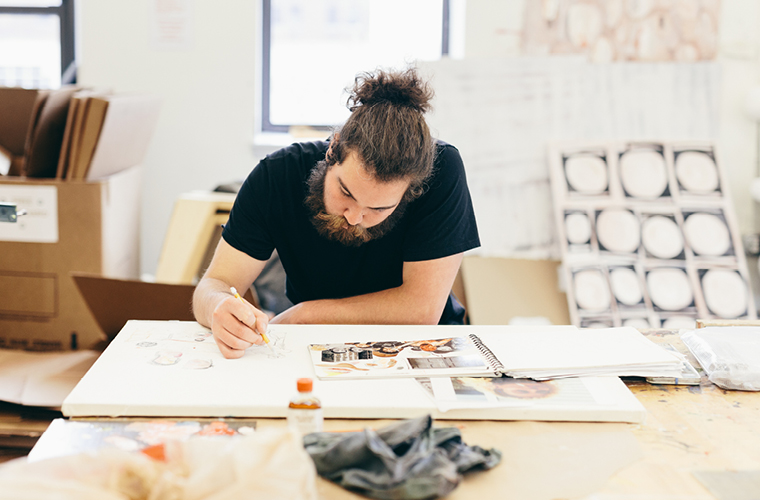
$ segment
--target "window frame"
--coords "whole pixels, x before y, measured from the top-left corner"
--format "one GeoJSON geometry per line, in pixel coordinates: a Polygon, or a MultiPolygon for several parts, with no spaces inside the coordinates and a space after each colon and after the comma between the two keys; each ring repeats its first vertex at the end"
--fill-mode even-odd
{"type": "MultiPolygon", "coordinates": [[[[272,0],[261,0],[262,24],[261,29],[262,36],[261,67],[261,96],[260,131],[264,133],[275,133],[279,134],[288,133],[292,126],[297,126],[302,124],[279,125],[271,123],[271,4],[272,0]]],[[[442,0],[443,18],[441,49],[442,56],[449,56],[450,25],[450,0],[442,0]]],[[[334,126],[330,125],[308,125],[311,129],[323,131],[333,130],[334,126]]]]}
{"type": "Polygon", "coordinates": [[[43,7],[35,7],[31,6],[25,7],[20,6],[16,7],[4,6],[0,6],[0,14],[27,15],[57,15],[60,21],[61,73],[61,85],[74,84],[77,80],[77,76],[75,42],[75,15],[74,6],[75,0],[61,0],[61,6],[43,7]]]}

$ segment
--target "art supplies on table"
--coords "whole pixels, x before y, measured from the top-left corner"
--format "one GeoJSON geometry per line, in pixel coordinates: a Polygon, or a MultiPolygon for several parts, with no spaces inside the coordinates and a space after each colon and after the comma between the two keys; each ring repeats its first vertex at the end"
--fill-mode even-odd
{"type": "Polygon", "coordinates": [[[678,355],[664,350],[630,327],[605,329],[563,330],[540,328],[527,332],[502,328],[468,333],[464,328],[461,336],[399,340],[380,338],[374,340],[328,344],[309,344],[309,351],[316,375],[322,380],[365,378],[426,377],[461,376],[477,377],[506,375],[512,377],[542,380],[565,377],[600,375],[633,376],[678,376],[681,360],[678,355]]]}
{"type": "MultiPolygon", "coordinates": [[[[240,417],[285,417],[296,380],[303,377],[316,378],[308,346],[313,343],[332,344],[355,340],[387,339],[391,341],[418,340],[474,335],[482,339],[522,337],[569,334],[568,340],[580,331],[570,326],[412,326],[354,325],[270,325],[270,339],[280,357],[274,358],[267,346],[251,346],[240,359],[224,359],[214,341],[210,331],[194,322],[164,321],[129,321],[66,399],[61,410],[67,417],[240,417]]],[[[584,387],[591,397],[554,404],[555,399],[546,400],[543,404],[502,404],[486,408],[465,407],[441,411],[414,378],[314,380],[314,390],[321,400],[324,418],[412,418],[430,413],[435,419],[579,421],[641,422],[647,413],[642,405],[618,377],[584,377],[584,387]]]]}
{"type": "Polygon", "coordinates": [[[113,448],[125,451],[139,451],[154,446],[160,445],[170,440],[185,440],[193,436],[222,436],[247,435],[255,432],[256,422],[251,420],[221,419],[119,419],[97,420],[72,420],[57,418],[49,426],[29,454],[29,461],[35,461],[77,453],[96,452],[105,448],[113,448]]]}
{"type": "MultiPolygon", "coordinates": [[[[667,385],[699,385],[701,381],[701,376],[690,362],[689,362],[684,355],[678,354],[682,359],[679,375],[675,376],[655,376],[647,377],[646,381],[652,384],[667,385]]],[[[661,345],[662,347],[672,352],[679,352],[670,344],[661,345]]]]}
{"type": "Polygon", "coordinates": [[[695,357],[706,373],[710,381],[724,389],[735,390],[760,391],[760,326],[728,326],[726,327],[707,327],[685,332],[681,335],[681,339],[695,357]]]}

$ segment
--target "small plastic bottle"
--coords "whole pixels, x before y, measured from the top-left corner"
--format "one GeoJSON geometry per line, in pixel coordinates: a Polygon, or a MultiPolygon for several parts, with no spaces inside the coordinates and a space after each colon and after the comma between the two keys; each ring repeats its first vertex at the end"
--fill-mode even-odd
{"type": "Polygon", "coordinates": [[[298,393],[290,401],[287,416],[288,425],[296,429],[303,435],[315,432],[322,432],[323,420],[321,401],[312,393],[313,387],[313,381],[309,378],[298,378],[297,383],[298,393]]]}

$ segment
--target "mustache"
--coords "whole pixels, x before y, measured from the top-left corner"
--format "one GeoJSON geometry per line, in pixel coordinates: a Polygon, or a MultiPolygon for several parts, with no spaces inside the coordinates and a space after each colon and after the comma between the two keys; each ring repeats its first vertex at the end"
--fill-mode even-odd
{"type": "Polygon", "coordinates": [[[313,218],[320,222],[321,229],[327,235],[345,244],[352,246],[358,246],[373,239],[373,232],[369,229],[356,225],[350,225],[344,216],[338,215],[332,215],[322,211],[314,214],[313,218]]]}

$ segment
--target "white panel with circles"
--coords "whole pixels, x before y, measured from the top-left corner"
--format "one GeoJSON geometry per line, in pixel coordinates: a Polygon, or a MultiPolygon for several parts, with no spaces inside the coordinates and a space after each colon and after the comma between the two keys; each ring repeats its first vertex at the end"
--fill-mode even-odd
{"type": "Polygon", "coordinates": [[[756,318],[746,261],[718,155],[712,142],[677,142],[654,141],[552,145],[549,153],[552,185],[558,234],[563,262],[572,322],[582,327],[629,326],[640,328],[693,328],[696,318],[756,318]]]}

